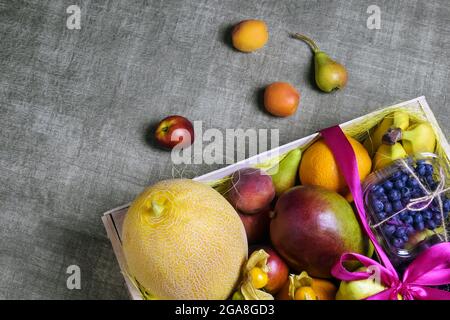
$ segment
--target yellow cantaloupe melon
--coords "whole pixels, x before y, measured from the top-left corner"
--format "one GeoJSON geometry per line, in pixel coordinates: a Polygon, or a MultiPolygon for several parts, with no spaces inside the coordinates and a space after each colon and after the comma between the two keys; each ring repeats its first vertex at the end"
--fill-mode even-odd
{"type": "Polygon", "coordinates": [[[243,225],[237,213],[224,197],[208,185],[188,179],[174,179],[159,182],[145,190],[134,201],[128,211],[123,225],[122,242],[128,273],[156,299],[227,299],[239,281],[240,271],[247,258],[248,251],[246,235],[243,225]]]}

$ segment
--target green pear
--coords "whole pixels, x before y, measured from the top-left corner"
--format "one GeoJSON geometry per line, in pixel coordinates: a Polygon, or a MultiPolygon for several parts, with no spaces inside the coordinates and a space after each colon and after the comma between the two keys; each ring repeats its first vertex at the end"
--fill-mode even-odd
{"type": "Polygon", "coordinates": [[[273,183],[275,187],[276,195],[278,196],[295,185],[296,178],[298,174],[298,169],[302,153],[300,149],[296,148],[291,151],[282,159],[278,165],[267,172],[271,175],[273,183]]]}
{"type": "MultiPolygon", "coordinates": [[[[361,300],[385,290],[387,288],[381,284],[377,282],[375,278],[367,278],[369,279],[350,281],[341,281],[338,291],[336,295],[336,300],[361,300]]],[[[356,270],[359,271],[365,271],[367,267],[362,267],[356,270]]]]}
{"type": "Polygon", "coordinates": [[[301,34],[296,33],[291,35],[291,37],[303,41],[309,45],[314,54],[315,74],[315,80],[318,87],[323,91],[328,93],[336,89],[340,89],[344,88],[347,82],[348,78],[347,71],[345,67],[341,64],[332,59],[329,55],[324,52],[320,50],[316,43],[310,38],[306,36],[301,34]]]}
{"type": "Polygon", "coordinates": [[[323,91],[328,93],[336,89],[342,89],[346,85],[348,77],[346,69],[343,65],[331,59],[324,51],[320,51],[315,53],[314,59],[315,65],[315,78],[317,86],[323,91]]]}

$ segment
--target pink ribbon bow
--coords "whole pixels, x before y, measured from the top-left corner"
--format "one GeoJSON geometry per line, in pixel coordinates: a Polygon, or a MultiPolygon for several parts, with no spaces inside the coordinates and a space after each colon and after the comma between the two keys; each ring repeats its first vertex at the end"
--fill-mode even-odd
{"type": "Polygon", "coordinates": [[[420,299],[425,300],[450,300],[450,292],[428,287],[442,285],[450,283],[450,242],[437,244],[421,253],[406,269],[401,280],[397,272],[378,242],[367,221],[366,214],[364,207],[363,196],[356,158],[352,147],[339,125],[320,131],[325,142],[331,150],[352,194],[362,227],[373,244],[380,259],[380,263],[357,253],[344,253],[337,264],[332,269],[333,276],[344,281],[367,279],[374,276],[367,272],[349,272],[342,263],[352,260],[359,260],[365,267],[373,266],[378,273],[382,284],[387,288],[383,291],[367,298],[369,300],[397,300],[399,294],[406,300],[420,299]]]}

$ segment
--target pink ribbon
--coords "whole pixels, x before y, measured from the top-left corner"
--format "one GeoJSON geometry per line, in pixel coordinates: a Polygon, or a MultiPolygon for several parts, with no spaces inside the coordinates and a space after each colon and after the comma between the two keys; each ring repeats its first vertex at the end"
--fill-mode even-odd
{"type": "Polygon", "coordinates": [[[363,196],[356,158],[352,146],[339,126],[335,126],[321,131],[322,138],[331,150],[352,194],[362,227],[373,244],[381,263],[356,253],[344,253],[341,257],[339,262],[332,269],[333,276],[344,281],[368,279],[372,274],[365,272],[350,272],[344,266],[344,262],[352,260],[359,260],[365,267],[374,266],[379,273],[380,280],[387,289],[366,299],[370,300],[397,300],[399,294],[406,300],[418,299],[423,300],[450,300],[450,292],[428,287],[442,285],[450,283],[450,242],[437,244],[422,252],[406,269],[401,280],[397,272],[375,237],[368,223],[364,207],[363,196]]]}

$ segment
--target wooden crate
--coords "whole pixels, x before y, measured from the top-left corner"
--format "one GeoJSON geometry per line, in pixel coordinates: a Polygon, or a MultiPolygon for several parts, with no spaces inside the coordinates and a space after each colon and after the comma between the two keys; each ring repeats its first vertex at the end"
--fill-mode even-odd
{"type": "MultiPolygon", "coordinates": [[[[345,131],[355,126],[370,119],[374,125],[380,121],[386,112],[395,110],[401,108],[419,115],[421,119],[430,122],[434,129],[435,133],[439,138],[441,149],[446,161],[450,162],[450,149],[447,140],[438,124],[434,115],[426,101],[424,96],[411,100],[383,108],[363,116],[341,124],[341,128],[345,131]]],[[[122,224],[128,209],[129,203],[120,207],[111,210],[103,214],[102,220],[111,243],[117,260],[125,280],[131,299],[138,300],[143,300],[140,292],[125,275],[125,262],[121,242],[121,238],[122,224]]],[[[317,138],[319,134],[316,133],[289,143],[274,149],[259,154],[231,165],[195,178],[194,180],[207,183],[215,181],[230,175],[237,170],[254,164],[263,162],[277,155],[282,154],[296,148],[306,146],[317,138]]]]}

